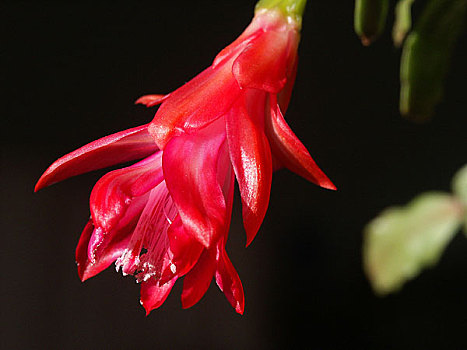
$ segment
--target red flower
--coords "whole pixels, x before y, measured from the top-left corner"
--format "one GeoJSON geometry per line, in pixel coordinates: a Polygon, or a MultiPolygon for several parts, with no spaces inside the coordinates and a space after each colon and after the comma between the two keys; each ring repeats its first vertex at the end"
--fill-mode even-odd
{"type": "Polygon", "coordinates": [[[253,240],[264,217],[268,204],[273,170],[284,166],[322,187],[334,189],[333,184],[316,165],[305,148],[289,128],[283,117],[289,101],[297,65],[298,25],[276,10],[258,10],[253,21],[241,36],[218,55],[211,66],[185,85],[168,95],[150,95],[142,97],[136,102],[151,106],[162,103],[151,124],[114,134],[91,143],[57,160],[43,175],[36,186],[36,190],[74,175],[128,161],[145,158],[134,165],[108,173],[99,180],[92,191],[90,202],[91,217],[82,234],[76,252],[79,276],[83,281],[99,273],[113,262],[125,274],[133,274],[141,284],[141,302],[148,313],[163,303],[177,279],[184,275],[182,302],[184,307],[192,306],[204,295],[214,275],[218,285],[237,312],[243,313],[244,299],[241,282],[225,250],[231,215],[235,173],[242,197],[243,217],[248,244],[253,240]]]}

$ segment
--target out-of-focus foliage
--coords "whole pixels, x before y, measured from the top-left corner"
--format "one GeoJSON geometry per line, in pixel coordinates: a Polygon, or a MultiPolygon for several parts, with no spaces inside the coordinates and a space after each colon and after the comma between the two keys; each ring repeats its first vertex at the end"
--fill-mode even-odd
{"type": "MultiPolygon", "coordinates": [[[[452,186],[453,192],[459,201],[463,204],[464,208],[467,208],[467,165],[460,170],[456,173],[453,179],[452,186]]],[[[464,233],[467,234],[467,209],[464,212],[464,233]]]]}
{"type": "Polygon", "coordinates": [[[395,20],[392,32],[392,36],[395,46],[400,47],[407,34],[410,30],[412,25],[411,7],[414,1],[415,0],[400,0],[397,4],[395,10],[395,20]]]}
{"type": "Polygon", "coordinates": [[[419,195],[404,207],[394,207],[386,209],[377,217],[367,224],[364,230],[363,258],[365,271],[375,292],[380,295],[384,295],[399,290],[406,281],[415,277],[426,267],[436,264],[445,248],[458,230],[466,214],[466,207],[457,194],[465,195],[467,190],[467,167],[464,167],[454,178],[455,195],[442,192],[429,192],[419,195]]]}
{"type": "Polygon", "coordinates": [[[389,4],[389,0],[356,0],[355,4],[354,21],[354,25],[355,31],[360,38],[363,45],[368,46],[384,31],[389,4]]]}
{"type": "MultiPolygon", "coordinates": [[[[412,120],[421,121],[429,119],[433,115],[436,105],[442,100],[445,79],[456,42],[463,30],[467,11],[467,0],[428,0],[415,22],[413,29],[411,7],[414,0],[399,0],[395,8],[395,20],[392,33],[395,46],[403,45],[402,52],[400,76],[401,83],[400,100],[399,106],[401,114],[412,120]]],[[[361,32],[362,21],[368,25],[376,23],[384,24],[385,20],[381,22],[382,10],[376,11],[378,5],[383,1],[376,0],[372,1],[356,0],[355,7],[355,28],[358,35],[363,39],[361,32]]],[[[366,45],[370,44],[371,40],[363,42],[366,45]]]]}
{"type": "Polygon", "coordinates": [[[403,47],[400,76],[401,81],[400,102],[400,110],[403,115],[415,120],[424,120],[432,116],[435,107],[443,97],[444,83],[454,46],[461,31],[467,7],[467,0],[429,0],[414,28],[407,37],[403,47]]]}

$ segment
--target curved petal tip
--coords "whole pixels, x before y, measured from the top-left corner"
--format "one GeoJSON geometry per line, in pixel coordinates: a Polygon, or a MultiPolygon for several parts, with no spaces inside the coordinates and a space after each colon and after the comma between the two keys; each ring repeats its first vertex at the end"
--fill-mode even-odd
{"type": "Polygon", "coordinates": [[[320,180],[318,184],[321,187],[330,190],[337,190],[337,187],[332,183],[330,179],[325,176],[325,178],[321,179],[320,180]]]}
{"type": "Polygon", "coordinates": [[[147,107],[152,107],[157,105],[161,103],[170,96],[168,95],[170,94],[165,95],[157,94],[152,94],[150,95],[146,95],[142,96],[135,101],[135,104],[142,104],[146,106],[147,107]]]}

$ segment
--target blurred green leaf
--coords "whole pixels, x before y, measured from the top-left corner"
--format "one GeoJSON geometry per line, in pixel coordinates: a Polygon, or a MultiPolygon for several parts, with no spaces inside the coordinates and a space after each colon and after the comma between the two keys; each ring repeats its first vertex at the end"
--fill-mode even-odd
{"type": "Polygon", "coordinates": [[[389,2],[389,0],[355,0],[354,23],[354,28],[356,33],[360,38],[363,45],[368,46],[381,34],[384,29],[386,21],[389,2]]]}
{"type": "Polygon", "coordinates": [[[415,0],[399,0],[396,6],[395,13],[395,21],[393,26],[392,35],[395,46],[400,47],[407,34],[410,31],[412,23],[411,12],[411,7],[414,1],[415,0]]]}
{"type": "Polygon", "coordinates": [[[364,268],[375,292],[380,295],[384,295],[399,290],[406,281],[413,278],[419,274],[423,268],[436,264],[447,244],[451,241],[461,222],[462,214],[462,208],[454,197],[446,193],[440,192],[427,192],[417,197],[405,207],[395,207],[387,209],[369,223],[364,229],[365,233],[363,252],[364,268]]]}
{"type": "Polygon", "coordinates": [[[404,44],[401,62],[401,70],[400,77],[401,81],[400,110],[402,114],[414,120],[422,121],[427,119],[433,114],[435,105],[442,99],[444,82],[455,43],[462,30],[467,8],[467,0],[429,0],[416,24],[414,29],[408,36],[404,44]]]}
{"type": "Polygon", "coordinates": [[[467,165],[464,165],[461,169],[457,171],[453,178],[452,185],[453,192],[460,201],[465,205],[467,205],[467,165]]]}
{"type": "Polygon", "coordinates": [[[457,172],[453,178],[452,185],[453,192],[457,199],[461,202],[464,207],[464,233],[467,234],[467,164],[457,172]]]}

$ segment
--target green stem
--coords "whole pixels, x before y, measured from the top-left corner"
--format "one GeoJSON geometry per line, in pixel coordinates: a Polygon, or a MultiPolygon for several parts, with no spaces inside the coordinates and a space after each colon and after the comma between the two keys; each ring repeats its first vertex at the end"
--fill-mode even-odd
{"type": "Polygon", "coordinates": [[[275,9],[279,10],[286,16],[290,18],[300,25],[302,17],[306,4],[306,0],[259,0],[256,6],[256,11],[263,9],[275,9]]]}

